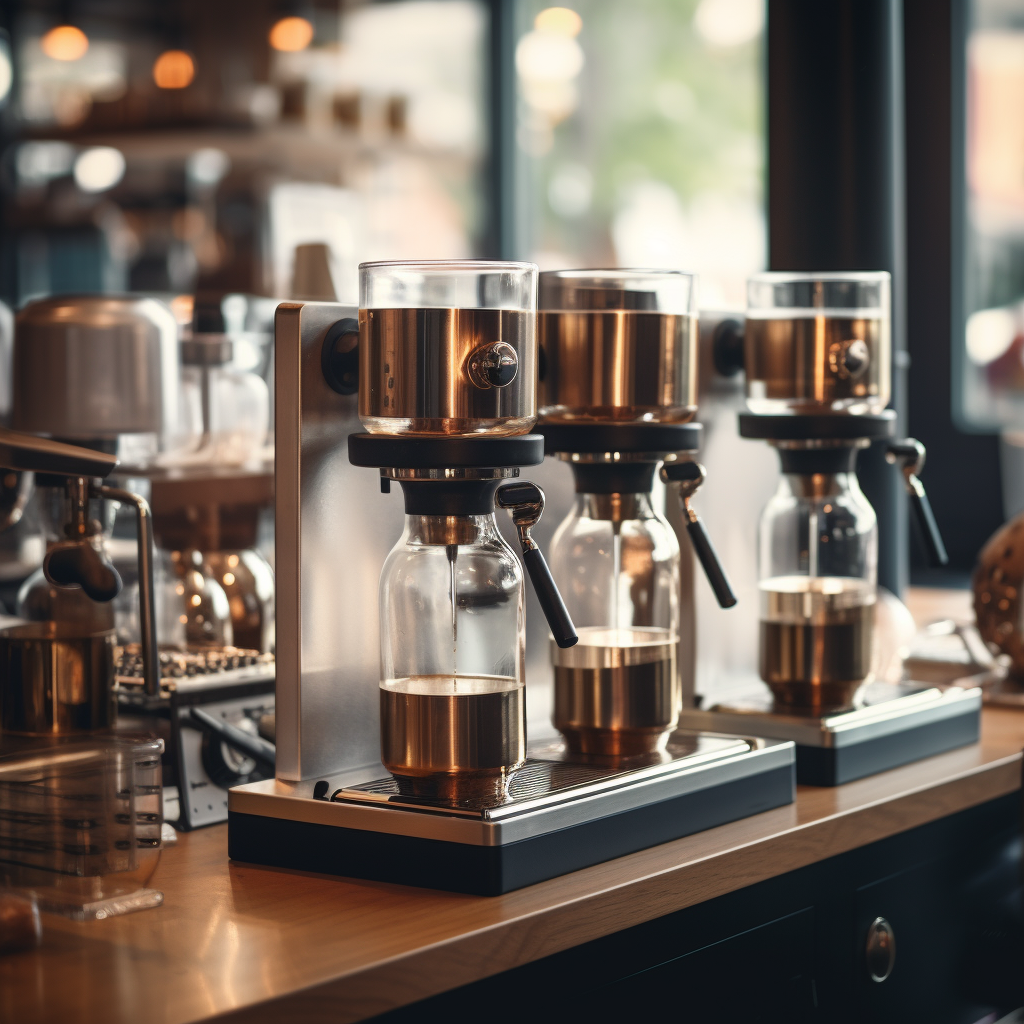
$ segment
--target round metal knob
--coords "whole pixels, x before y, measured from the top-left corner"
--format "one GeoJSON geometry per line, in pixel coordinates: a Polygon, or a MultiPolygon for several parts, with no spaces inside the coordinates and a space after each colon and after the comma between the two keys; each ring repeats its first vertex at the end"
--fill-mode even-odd
{"type": "Polygon", "coordinates": [[[896,952],[894,932],[888,921],[882,917],[877,917],[869,926],[866,944],[866,966],[872,981],[879,983],[884,982],[890,975],[894,966],[896,952]]]}
{"type": "Polygon", "coordinates": [[[468,361],[469,376],[474,385],[482,389],[499,388],[506,387],[514,381],[518,371],[518,356],[516,351],[510,344],[503,342],[493,342],[479,347],[470,354],[468,361]]]}
{"type": "Polygon", "coordinates": [[[832,345],[829,352],[829,361],[832,372],[842,379],[856,378],[866,371],[870,362],[870,351],[866,342],[861,339],[854,339],[846,342],[837,342],[832,345]]]}

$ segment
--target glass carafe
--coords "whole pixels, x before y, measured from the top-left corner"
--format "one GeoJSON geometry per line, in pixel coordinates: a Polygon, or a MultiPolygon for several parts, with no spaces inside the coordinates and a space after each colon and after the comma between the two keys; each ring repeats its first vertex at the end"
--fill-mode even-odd
{"type": "Polygon", "coordinates": [[[575,753],[617,757],[651,753],[661,747],[678,722],[681,694],[676,662],[679,625],[678,606],[680,551],[673,529],[655,510],[649,490],[632,493],[592,493],[578,492],[574,508],[558,528],[551,544],[551,571],[578,631],[579,645],[565,650],[552,645],[555,674],[555,724],[575,753]]]}
{"type": "Polygon", "coordinates": [[[832,456],[833,466],[822,466],[820,453],[781,450],[783,472],[777,489],[762,513],[758,538],[760,615],[760,673],[779,705],[816,711],[846,706],[871,673],[876,588],[877,530],[875,513],[860,488],[853,467],[855,450],[842,448],[832,456]],[[826,471],[810,472],[793,463],[810,455],[826,471]]]}
{"type": "Polygon", "coordinates": [[[380,582],[381,702],[381,760],[405,791],[455,802],[504,796],[513,773],[524,764],[526,757],[523,576],[519,560],[498,531],[494,513],[474,515],[406,515],[404,533],[384,563],[380,582]]]}

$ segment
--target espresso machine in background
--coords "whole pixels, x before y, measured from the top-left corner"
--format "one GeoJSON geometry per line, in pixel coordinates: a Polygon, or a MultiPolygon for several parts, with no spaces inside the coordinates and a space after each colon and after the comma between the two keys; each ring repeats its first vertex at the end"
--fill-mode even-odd
{"type": "MultiPolygon", "coordinates": [[[[237,860],[485,894],[501,893],[793,800],[793,744],[679,732],[636,756],[572,753],[553,727],[529,710],[535,699],[545,713],[552,705],[550,648],[574,651],[572,630],[531,535],[546,502],[541,487],[517,479],[519,468],[542,462],[544,441],[529,432],[535,417],[535,269],[531,264],[370,264],[361,266],[361,308],[322,303],[281,305],[276,330],[278,632],[277,778],[234,788],[230,793],[229,852],[237,860]],[[496,530],[494,505],[507,508],[550,630],[536,627],[524,605],[520,561],[496,530]],[[376,492],[396,479],[403,489],[406,516],[376,492]]],[[[570,504],[565,469],[552,462],[545,469],[563,510],[570,504]]]]}
{"type": "MultiPolygon", "coordinates": [[[[0,628],[0,884],[28,893],[44,909],[78,919],[97,919],[161,904],[163,895],[147,886],[162,847],[161,739],[148,734],[134,735],[117,721],[115,631],[92,620],[68,617],[21,623],[0,628]]],[[[159,688],[154,631],[151,530],[148,505],[139,495],[102,483],[118,463],[113,455],[0,428],[0,465],[8,470],[41,474],[53,492],[61,491],[60,539],[49,545],[42,572],[56,592],[77,592],[98,603],[109,603],[118,593],[122,581],[98,540],[101,528],[95,516],[103,502],[116,502],[132,508],[136,517],[142,662],[141,685],[152,696],[159,688]]]]}
{"type": "Polygon", "coordinates": [[[707,361],[721,374],[746,370],[746,406],[737,415],[740,438],[765,441],[777,451],[783,473],[758,520],[744,519],[746,531],[757,538],[757,602],[740,616],[743,631],[758,637],[756,674],[745,665],[703,687],[699,706],[684,713],[683,722],[693,728],[739,730],[796,741],[798,781],[833,786],[975,741],[980,727],[980,690],[968,687],[933,688],[904,678],[903,657],[913,637],[913,622],[900,602],[876,586],[878,540],[875,514],[856,481],[856,456],[873,441],[888,441],[888,457],[902,472],[924,543],[933,562],[942,564],[945,552],[918,476],[924,463],[924,448],[914,440],[895,441],[895,413],[885,409],[890,396],[889,277],[884,274],[763,274],[750,279],[745,326],[725,319],[719,322],[707,361]]]}
{"type": "MultiPolygon", "coordinates": [[[[215,377],[210,405],[237,411],[231,430],[204,433],[199,385],[182,365],[177,322],[167,306],[154,299],[136,296],[59,296],[28,304],[17,316],[14,352],[15,403],[12,419],[18,428],[122,456],[117,476],[153,500],[153,521],[161,545],[157,565],[156,607],[162,686],[157,695],[141,686],[144,660],[139,649],[140,623],[136,611],[140,583],[122,549],[134,550],[130,524],[115,522],[113,505],[101,505],[93,525],[95,546],[111,553],[128,585],[117,604],[95,600],[83,589],[56,588],[40,569],[19,593],[18,615],[33,621],[73,621],[104,630],[118,628],[119,699],[132,713],[159,719],[167,749],[166,778],[170,794],[186,793],[177,816],[170,800],[167,817],[187,828],[225,818],[226,786],[239,779],[258,777],[272,769],[272,748],[256,735],[259,721],[273,711],[273,586],[271,569],[255,551],[255,518],[271,501],[270,473],[260,469],[215,480],[202,443],[230,439],[214,449],[221,457],[240,448],[238,423],[262,416],[262,428],[251,445],[262,457],[268,417],[267,385],[224,372],[215,377]],[[237,613],[243,639],[260,638],[259,647],[240,650],[231,625],[237,613]],[[225,556],[223,566],[213,557],[195,557],[211,545],[225,556]],[[191,457],[200,467],[190,475],[176,467],[191,457]],[[178,545],[183,533],[202,536],[203,542],[178,545]]],[[[50,546],[58,542],[63,503],[63,480],[37,476],[38,501],[50,546]]],[[[206,347],[232,355],[222,338],[206,347]]]]}

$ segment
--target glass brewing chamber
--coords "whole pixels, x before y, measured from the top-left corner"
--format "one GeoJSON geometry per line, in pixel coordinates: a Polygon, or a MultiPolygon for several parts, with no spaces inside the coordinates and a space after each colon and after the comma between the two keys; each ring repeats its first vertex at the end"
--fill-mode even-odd
{"type": "Polygon", "coordinates": [[[890,276],[886,271],[855,273],[762,273],[748,279],[748,300],[744,338],[744,357],[748,406],[753,413],[879,413],[888,405],[891,389],[890,276]]]}
{"type": "Polygon", "coordinates": [[[783,472],[777,489],[761,515],[758,539],[760,617],[759,674],[771,690],[777,705],[815,712],[850,705],[856,691],[871,676],[876,595],[877,527],[874,511],[861,490],[854,471],[855,448],[824,450],[831,465],[822,464],[822,450],[780,448],[783,472]],[[807,471],[807,456],[816,462],[818,471],[807,471]]]}
{"type": "Polygon", "coordinates": [[[543,353],[540,412],[546,422],[573,421],[685,423],[694,418],[697,406],[697,275],[674,271],[616,270],[574,270],[548,272],[541,275],[538,319],[540,346],[543,353]]]}
{"type": "Polygon", "coordinates": [[[499,533],[493,512],[474,515],[406,515],[404,533],[384,563],[380,584],[381,670],[380,698],[382,761],[403,787],[414,794],[453,800],[502,797],[514,772],[524,764],[526,756],[523,575],[518,558],[499,533]]]}
{"type": "Polygon", "coordinates": [[[369,262],[360,265],[359,417],[369,433],[446,436],[509,435],[527,433],[536,419],[536,265],[531,263],[481,261],[369,262]]]}
{"type": "Polygon", "coordinates": [[[559,527],[551,543],[551,570],[579,634],[578,646],[563,650],[551,643],[555,677],[554,723],[574,753],[617,758],[653,753],[663,746],[679,719],[681,693],[677,665],[680,551],[674,531],[654,507],[651,491],[655,464],[638,464],[627,469],[639,478],[629,490],[608,493],[608,466],[573,466],[578,478],[575,506],[559,527]]]}

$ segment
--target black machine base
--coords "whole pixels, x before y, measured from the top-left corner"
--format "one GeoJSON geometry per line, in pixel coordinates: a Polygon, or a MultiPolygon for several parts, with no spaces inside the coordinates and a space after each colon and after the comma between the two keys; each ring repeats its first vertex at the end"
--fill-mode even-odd
{"type": "Polygon", "coordinates": [[[796,745],[797,783],[806,785],[836,786],[949,751],[979,741],[980,719],[977,714],[968,714],[911,728],[901,733],[871,739],[845,747],[817,747],[796,745]]]}
{"type": "Polygon", "coordinates": [[[508,844],[482,846],[230,811],[229,816],[229,856],[234,860],[284,868],[368,879],[477,895],[497,895],[793,802],[793,766],[783,766],[646,806],[630,809],[508,844]]]}

